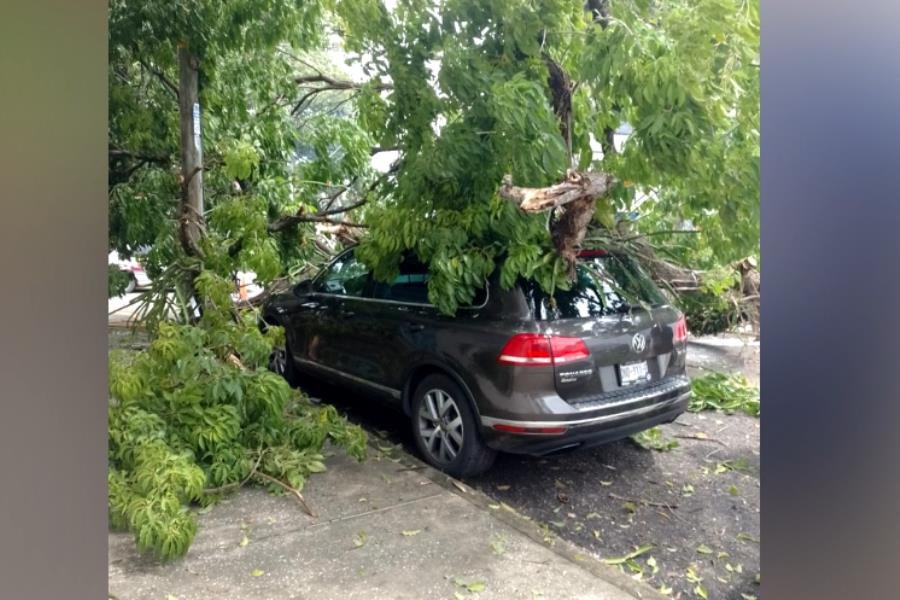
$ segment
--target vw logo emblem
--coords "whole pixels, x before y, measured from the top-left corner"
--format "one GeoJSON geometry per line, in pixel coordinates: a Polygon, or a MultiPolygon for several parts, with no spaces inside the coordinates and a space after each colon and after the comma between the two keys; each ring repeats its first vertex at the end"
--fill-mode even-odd
{"type": "Polygon", "coordinates": [[[646,346],[646,339],[642,333],[636,333],[633,337],[631,341],[631,346],[632,350],[636,353],[642,353],[646,346]]]}

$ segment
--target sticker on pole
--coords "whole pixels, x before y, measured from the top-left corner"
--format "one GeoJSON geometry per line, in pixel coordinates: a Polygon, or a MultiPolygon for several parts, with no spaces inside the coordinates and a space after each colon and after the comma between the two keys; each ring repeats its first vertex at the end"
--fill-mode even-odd
{"type": "Polygon", "coordinates": [[[200,117],[200,105],[196,101],[193,105],[193,124],[194,144],[197,151],[199,154],[201,151],[200,117]]]}

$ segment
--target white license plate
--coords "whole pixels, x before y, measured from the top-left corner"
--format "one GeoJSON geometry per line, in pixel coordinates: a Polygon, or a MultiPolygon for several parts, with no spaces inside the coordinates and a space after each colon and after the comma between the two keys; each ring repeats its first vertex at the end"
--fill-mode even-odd
{"type": "Polygon", "coordinates": [[[646,362],[638,362],[640,363],[623,364],[619,365],[620,385],[625,386],[640,382],[648,381],[650,377],[646,362]]]}

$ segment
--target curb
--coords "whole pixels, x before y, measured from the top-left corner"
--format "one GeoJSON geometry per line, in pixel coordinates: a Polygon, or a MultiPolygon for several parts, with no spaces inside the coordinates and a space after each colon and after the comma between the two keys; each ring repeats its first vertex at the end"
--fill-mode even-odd
{"type": "Polygon", "coordinates": [[[368,446],[376,453],[387,456],[391,455],[375,445],[375,441],[380,440],[403,452],[400,464],[407,469],[413,469],[433,482],[467,501],[542,546],[549,549],[574,565],[611,584],[637,599],[644,600],[671,600],[645,582],[634,579],[573,543],[554,534],[548,535],[539,522],[521,514],[504,503],[500,503],[500,508],[491,508],[498,503],[484,493],[436,469],[410,453],[400,444],[396,444],[368,430],[368,446]]]}

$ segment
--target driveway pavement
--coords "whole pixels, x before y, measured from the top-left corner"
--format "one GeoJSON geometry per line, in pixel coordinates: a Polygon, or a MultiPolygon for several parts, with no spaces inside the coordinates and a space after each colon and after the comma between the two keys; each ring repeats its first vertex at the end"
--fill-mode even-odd
{"type": "Polygon", "coordinates": [[[300,599],[333,600],[382,598],[401,599],[434,598],[628,600],[659,597],[651,590],[584,555],[548,548],[529,531],[529,522],[498,507],[491,508],[481,495],[465,486],[454,487],[449,480],[400,452],[375,452],[375,457],[361,464],[338,452],[327,459],[328,472],[311,478],[303,493],[317,515],[309,518],[292,498],[272,496],[260,489],[245,489],[199,517],[201,527],[187,556],[166,565],[139,555],[129,533],[109,534],[109,596],[119,600],[300,599]]]}

